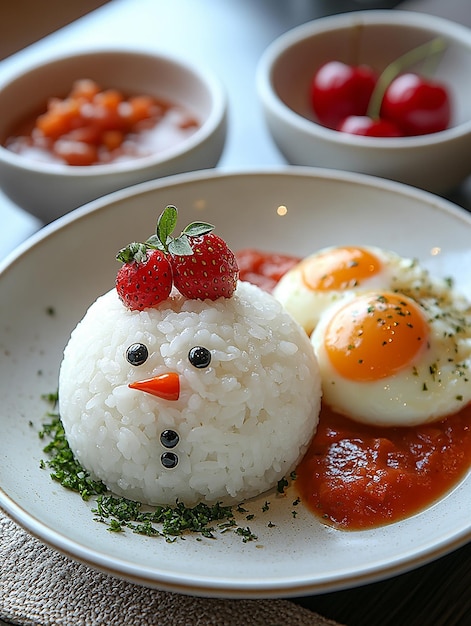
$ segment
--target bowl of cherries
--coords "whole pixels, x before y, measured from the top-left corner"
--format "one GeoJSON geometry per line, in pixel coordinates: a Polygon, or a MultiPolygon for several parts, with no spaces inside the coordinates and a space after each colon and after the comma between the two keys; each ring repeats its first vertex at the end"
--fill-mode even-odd
{"type": "Polygon", "coordinates": [[[333,168],[378,176],[398,181],[437,193],[445,193],[457,187],[471,172],[471,30],[448,20],[411,11],[369,10],[329,16],[300,26],[280,36],[264,52],[257,68],[257,88],[267,126],[277,147],[290,164],[333,168]]]}

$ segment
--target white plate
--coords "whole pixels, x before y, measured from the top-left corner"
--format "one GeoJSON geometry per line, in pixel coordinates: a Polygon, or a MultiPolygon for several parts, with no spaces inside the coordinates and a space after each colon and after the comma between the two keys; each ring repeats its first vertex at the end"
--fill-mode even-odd
{"type": "Polygon", "coordinates": [[[264,494],[250,507],[257,512],[255,521],[247,522],[259,541],[245,543],[231,532],[215,540],[189,538],[170,544],[163,540],[136,535],[110,533],[93,519],[89,505],[51,480],[48,471],[38,469],[43,447],[37,436],[45,408],[39,396],[55,390],[62,350],[70,333],[93,299],[113,286],[118,264],[114,259],[116,251],[131,240],[141,240],[154,230],[156,218],[167,203],[179,206],[182,227],[196,218],[212,222],[235,250],[248,246],[303,255],[330,244],[376,244],[422,260],[441,274],[453,274],[464,290],[471,272],[471,217],[465,212],[433,196],[397,184],[361,176],[301,168],[251,173],[203,172],[172,177],[119,192],[84,207],[44,229],[13,254],[0,269],[0,345],[1,357],[0,384],[0,505],[25,528],[42,541],[80,561],[111,574],[150,586],[192,594],[240,597],[291,596],[329,591],[377,580],[416,567],[471,540],[471,475],[461,482],[446,498],[408,520],[381,528],[359,532],[342,532],[327,527],[299,505],[293,518],[292,491],[286,499],[264,494]],[[270,500],[270,512],[260,513],[264,501],[270,500]],[[279,205],[287,206],[287,215],[277,215],[279,205]]]}

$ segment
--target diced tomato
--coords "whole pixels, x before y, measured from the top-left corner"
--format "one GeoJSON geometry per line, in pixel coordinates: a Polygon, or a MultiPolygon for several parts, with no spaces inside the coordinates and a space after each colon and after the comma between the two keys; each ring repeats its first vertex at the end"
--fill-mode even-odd
{"type": "Polygon", "coordinates": [[[186,129],[198,126],[198,122],[193,118],[191,117],[187,117],[180,122],[179,127],[182,129],[186,129]]]}
{"type": "Polygon", "coordinates": [[[86,125],[72,130],[68,133],[62,136],[62,139],[67,140],[82,142],[88,144],[99,145],[102,140],[102,130],[98,126],[94,125],[86,125]]]}
{"type": "Polygon", "coordinates": [[[96,94],[99,93],[100,89],[99,85],[95,81],[88,79],[81,79],[74,82],[72,89],[70,93],[70,97],[74,99],[78,99],[84,101],[92,101],[96,94]]]}
{"type": "Polygon", "coordinates": [[[6,138],[4,145],[19,154],[47,160],[52,155],[55,162],[59,159],[70,165],[89,165],[97,163],[108,163],[116,159],[132,159],[168,148],[170,142],[182,141],[197,128],[197,123],[188,112],[173,104],[148,95],[134,95],[128,98],[118,89],[102,89],[93,79],[82,79],[74,82],[68,96],[64,98],[52,97],[48,100],[46,112],[24,120],[18,126],[18,133],[6,138]],[[176,115],[167,116],[166,112],[172,109],[176,115]]]}
{"type": "Polygon", "coordinates": [[[295,256],[264,252],[257,250],[248,248],[240,250],[236,253],[236,257],[239,268],[239,276],[241,280],[247,281],[257,285],[269,292],[271,292],[282,276],[290,269],[300,261],[300,258],[295,256]]]}
{"type": "Polygon", "coordinates": [[[67,99],[62,101],[51,101],[47,112],[37,118],[37,126],[45,136],[54,139],[59,137],[70,131],[74,127],[78,127],[81,123],[80,107],[77,101],[71,99],[67,99]]]}
{"type": "Polygon", "coordinates": [[[55,142],[53,150],[56,155],[64,160],[68,165],[77,166],[84,166],[96,163],[98,155],[96,146],[83,142],[64,139],[60,139],[55,142]]]}
{"type": "Polygon", "coordinates": [[[110,152],[120,147],[124,139],[124,133],[119,130],[108,130],[103,132],[102,139],[102,143],[110,152]]]}
{"type": "Polygon", "coordinates": [[[158,105],[154,99],[149,96],[136,96],[129,99],[129,103],[130,107],[129,112],[129,119],[132,124],[135,124],[142,120],[147,119],[157,114],[161,113],[161,106],[158,105]]]}

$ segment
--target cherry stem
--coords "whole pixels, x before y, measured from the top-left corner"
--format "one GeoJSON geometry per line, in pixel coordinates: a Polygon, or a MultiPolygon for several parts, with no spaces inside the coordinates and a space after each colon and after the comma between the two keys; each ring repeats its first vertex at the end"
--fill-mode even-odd
{"type": "Polygon", "coordinates": [[[438,37],[411,50],[399,57],[391,63],[384,69],[379,78],[374,89],[369,102],[367,114],[371,119],[375,120],[379,119],[382,101],[387,88],[396,77],[405,69],[419,62],[441,53],[446,49],[446,41],[442,37],[438,37]]]}

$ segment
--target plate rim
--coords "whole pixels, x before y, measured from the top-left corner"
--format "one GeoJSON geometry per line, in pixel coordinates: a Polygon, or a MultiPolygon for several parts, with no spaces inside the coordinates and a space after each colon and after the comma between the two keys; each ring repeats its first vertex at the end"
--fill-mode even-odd
{"type": "Polygon", "coordinates": [[[471,223],[471,215],[466,209],[447,199],[428,191],[399,182],[377,176],[327,168],[308,166],[269,166],[253,168],[227,168],[207,169],[177,174],[136,184],[110,193],[89,202],[44,225],[8,254],[0,263],[0,275],[22,255],[56,231],[66,228],[71,224],[85,218],[91,213],[105,209],[112,202],[147,193],[155,190],[173,186],[215,179],[267,176],[295,177],[333,180],[400,194],[424,202],[471,223]]]}

